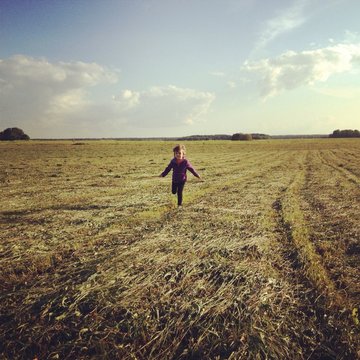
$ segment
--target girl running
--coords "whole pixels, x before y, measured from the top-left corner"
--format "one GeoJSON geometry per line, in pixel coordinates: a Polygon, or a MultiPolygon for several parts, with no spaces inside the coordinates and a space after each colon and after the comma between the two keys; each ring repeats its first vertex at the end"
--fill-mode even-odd
{"type": "Polygon", "coordinates": [[[183,189],[187,179],[186,171],[188,170],[196,177],[201,180],[202,180],[200,176],[196,171],[191,164],[185,157],[185,145],[178,145],[173,148],[174,158],[170,162],[168,166],[165,169],[160,175],[160,177],[165,177],[169,173],[171,169],[173,170],[172,177],[172,193],[177,194],[178,206],[181,207],[182,205],[183,193],[183,189]]]}

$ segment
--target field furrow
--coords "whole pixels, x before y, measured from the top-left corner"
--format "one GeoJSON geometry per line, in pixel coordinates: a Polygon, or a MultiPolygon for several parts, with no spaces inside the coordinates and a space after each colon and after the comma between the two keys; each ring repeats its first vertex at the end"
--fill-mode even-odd
{"type": "MultiPolygon", "coordinates": [[[[330,257],[325,257],[318,250],[317,244],[313,240],[314,209],[310,209],[304,202],[304,194],[307,201],[315,199],[309,197],[305,187],[310,174],[305,170],[313,156],[313,151],[307,157],[303,170],[298,172],[289,187],[276,203],[276,208],[279,214],[279,224],[288,242],[279,250],[292,260],[293,268],[297,270],[297,274],[303,279],[304,283],[310,291],[310,296],[313,302],[312,310],[317,314],[317,319],[324,333],[330,335],[327,339],[323,339],[321,353],[329,351],[327,356],[331,357],[333,353],[342,358],[349,358],[351,351],[355,353],[359,343],[357,336],[354,336],[354,328],[353,309],[357,309],[356,302],[349,302],[347,296],[339,292],[329,268],[330,257]],[[349,343],[353,348],[352,350],[342,347],[343,343],[349,343]],[[341,327],[341,331],[337,330],[341,327]]],[[[356,279],[353,279],[353,286],[357,286],[356,279]]],[[[345,273],[347,269],[342,268],[340,272],[345,273]]],[[[346,261],[344,257],[338,262],[346,261]]],[[[336,257],[335,252],[331,256],[336,257]]],[[[319,167],[315,168],[319,171],[319,167]]]]}
{"type": "Polygon", "coordinates": [[[332,158],[320,153],[314,155],[309,163],[307,178],[303,193],[307,203],[307,216],[311,229],[311,239],[316,248],[317,253],[321,255],[325,266],[341,296],[347,300],[348,306],[356,307],[360,299],[360,279],[359,275],[360,253],[360,188],[352,176],[342,170],[333,172],[334,166],[330,162],[332,158]],[[325,178],[324,173],[330,174],[325,178]]]}
{"type": "Polygon", "coordinates": [[[360,187],[360,175],[358,165],[355,161],[352,161],[351,165],[347,162],[343,160],[341,155],[337,152],[321,152],[320,155],[322,158],[322,162],[332,169],[343,174],[344,177],[349,181],[360,187]]]}

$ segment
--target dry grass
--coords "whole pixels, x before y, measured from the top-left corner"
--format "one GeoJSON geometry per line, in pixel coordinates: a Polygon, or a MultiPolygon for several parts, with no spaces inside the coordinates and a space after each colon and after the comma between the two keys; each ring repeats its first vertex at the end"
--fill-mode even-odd
{"type": "Polygon", "coordinates": [[[262,141],[247,143],[212,141],[187,143],[188,156],[206,182],[200,183],[190,175],[185,188],[184,209],[178,210],[170,193],[170,178],[158,179],[159,175],[170,159],[173,144],[168,142],[121,142],[113,141],[0,143],[1,160],[0,254],[0,355],[6,359],[230,359],[356,359],[359,351],[359,256],[360,142],[355,140],[322,140],[262,141]]]}

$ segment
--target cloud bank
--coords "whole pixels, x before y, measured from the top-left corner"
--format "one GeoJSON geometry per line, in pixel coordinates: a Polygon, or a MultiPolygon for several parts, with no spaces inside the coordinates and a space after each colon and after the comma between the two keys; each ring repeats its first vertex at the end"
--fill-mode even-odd
{"type": "Polygon", "coordinates": [[[128,119],[128,123],[135,124],[144,127],[160,126],[163,127],[172,127],[186,124],[190,125],[197,121],[209,111],[211,104],[215,98],[214,94],[207,92],[201,92],[190,89],[180,88],[172,85],[162,87],[156,86],[141,92],[136,92],[129,90],[123,91],[121,95],[114,98],[119,108],[122,109],[123,113],[128,119]],[[144,114],[150,114],[145,117],[144,114]]]}
{"type": "Polygon", "coordinates": [[[325,82],[330,77],[335,74],[349,72],[360,65],[360,44],[355,44],[342,43],[320,49],[298,52],[288,51],[275,58],[269,58],[251,62],[247,60],[242,68],[246,72],[254,74],[260,78],[259,82],[261,97],[266,98],[276,95],[284,90],[291,90],[304,85],[312,85],[318,82],[325,82]]]}
{"type": "Polygon", "coordinates": [[[122,90],[114,90],[114,86],[118,88],[119,84],[119,73],[95,63],[73,62],[61,62],[53,63],[46,59],[18,55],[7,59],[0,59],[0,124],[1,128],[17,126],[21,127],[33,137],[50,137],[125,136],[121,131],[124,126],[133,127],[145,127],[189,125],[199,120],[208,112],[215,97],[210,93],[181,88],[174,86],[153,87],[145,91],[122,90]],[[112,97],[110,91],[121,94],[112,97]],[[110,95],[105,95],[97,96],[101,93],[110,95]],[[105,92],[103,87],[108,87],[105,92]],[[98,92],[99,87],[102,91],[98,92]]]}
{"type": "Polygon", "coordinates": [[[75,126],[77,121],[88,112],[92,105],[89,99],[89,91],[100,84],[115,84],[118,80],[118,74],[95,63],[74,62],[68,63],[62,62],[52,63],[43,58],[35,58],[22,55],[18,55],[7,59],[0,59],[0,125],[5,126],[21,126],[29,132],[38,133],[42,136],[43,129],[58,128],[62,125],[75,126]]]}

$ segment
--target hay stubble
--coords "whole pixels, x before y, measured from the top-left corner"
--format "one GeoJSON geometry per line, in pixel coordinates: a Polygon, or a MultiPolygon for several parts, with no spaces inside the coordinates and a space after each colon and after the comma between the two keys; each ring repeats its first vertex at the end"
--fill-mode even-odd
{"type": "Polygon", "coordinates": [[[196,359],[286,359],[355,358],[359,347],[359,330],[354,312],[359,303],[359,175],[359,141],[323,140],[261,141],[248,143],[217,141],[187,143],[188,156],[206,182],[200,183],[190,176],[185,188],[184,209],[178,210],[170,193],[170,178],[160,179],[156,177],[168,163],[172,144],[168,142],[89,141],[81,143],[63,142],[0,143],[2,173],[1,232],[1,303],[0,352],[4,358],[43,358],[196,359]]]}

